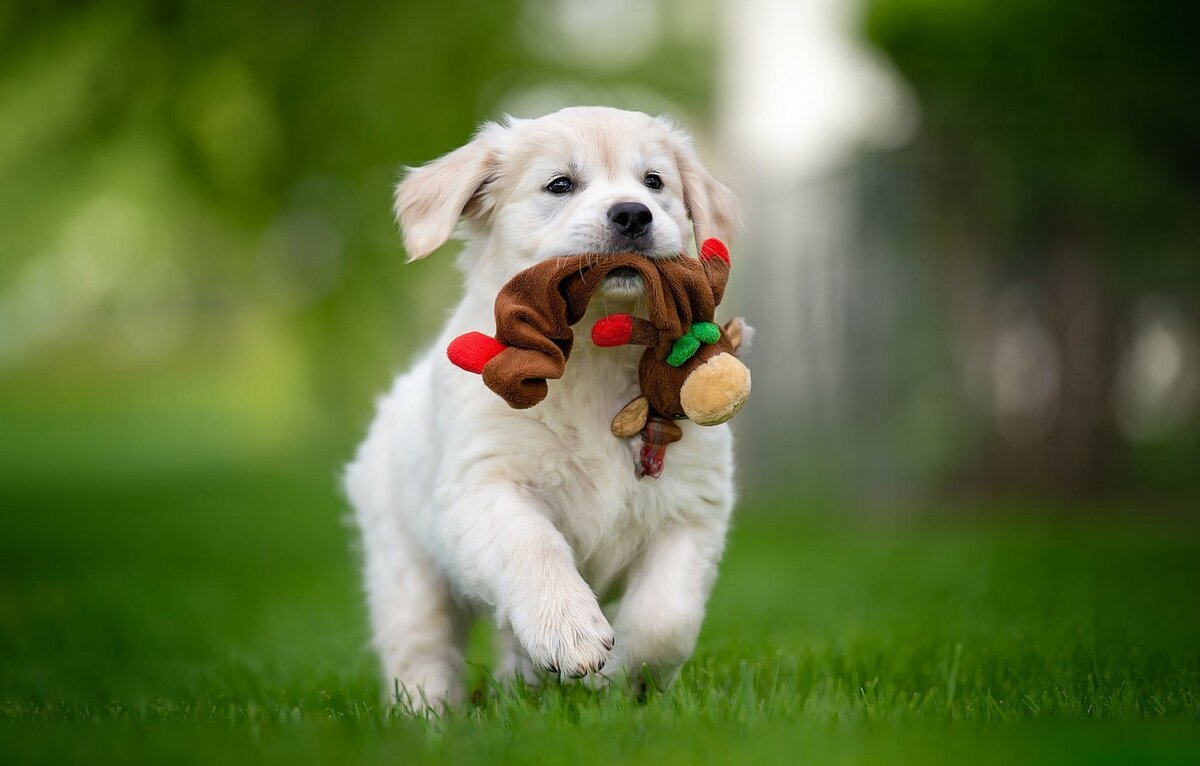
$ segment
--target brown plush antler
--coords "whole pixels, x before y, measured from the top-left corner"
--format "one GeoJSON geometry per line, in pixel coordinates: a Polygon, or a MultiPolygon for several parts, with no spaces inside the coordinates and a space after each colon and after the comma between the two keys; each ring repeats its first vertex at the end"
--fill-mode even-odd
{"type": "Polygon", "coordinates": [[[496,331],[494,341],[477,332],[461,336],[447,349],[452,362],[469,370],[483,373],[484,383],[515,408],[524,409],[539,403],[547,394],[547,380],[562,377],[575,337],[571,328],[583,316],[591,296],[610,272],[618,268],[631,268],[642,276],[650,321],[658,335],[680,337],[694,321],[711,321],[716,305],[709,274],[714,269],[705,262],[685,257],[656,260],[632,254],[609,256],[571,256],[552,259],[518,273],[500,292],[495,303],[496,331]]]}

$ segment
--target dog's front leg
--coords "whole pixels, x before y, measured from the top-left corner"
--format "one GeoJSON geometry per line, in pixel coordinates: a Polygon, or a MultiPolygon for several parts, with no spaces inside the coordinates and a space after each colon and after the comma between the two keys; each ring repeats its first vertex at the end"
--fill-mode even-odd
{"type": "Polygon", "coordinates": [[[707,602],[723,550],[727,525],[723,519],[677,525],[664,530],[650,543],[629,573],[625,592],[620,602],[615,620],[619,643],[602,677],[619,684],[627,680],[639,691],[645,691],[647,683],[660,690],[672,682],[682,664],[690,657],[701,629],[707,602]]]}
{"type": "Polygon", "coordinates": [[[450,519],[456,538],[454,545],[466,587],[494,607],[499,625],[508,625],[534,664],[569,677],[579,677],[602,669],[614,644],[613,630],[602,613],[593,592],[578,573],[570,546],[545,513],[518,488],[510,485],[490,485],[470,492],[453,505],[450,519]]]}

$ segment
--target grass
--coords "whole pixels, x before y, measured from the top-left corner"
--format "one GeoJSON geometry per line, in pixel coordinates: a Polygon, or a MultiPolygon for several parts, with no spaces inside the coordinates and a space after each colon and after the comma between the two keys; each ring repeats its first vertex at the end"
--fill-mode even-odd
{"type": "Polygon", "coordinates": [[[1200,751],[1200,530],[1185,521],[1115,519],[1087,513],[984,516],[962,508],[921,520],[871,522],[798,508],[793,501],[753,501],[741,508],[698,651],[675,687],[641,705],[622,695],[594,695],[573,687],[506,692],[487,685],[487,635],[478,634],[472,648],[474,703],[447,717],[408,718],[380,705],[350,533],[335,486],[333,457],[242,452],[205,431],[204,417],[177,434],[154,418],[85,418],[5,407],[0,479],[0,755],[6,763],[295,761],[569,763],[891,762],[1196,763],[1200,751]]]}

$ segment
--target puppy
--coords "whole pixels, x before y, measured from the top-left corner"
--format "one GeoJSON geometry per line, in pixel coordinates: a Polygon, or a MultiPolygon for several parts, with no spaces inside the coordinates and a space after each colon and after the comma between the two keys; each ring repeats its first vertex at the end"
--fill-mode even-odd
{"type": "MultiPolygon", "coordinates": [[[[547,258],[565,254],[637,252],[651,258],[676,256],[707,236],[729,238],[736,221],[736,199],[700,164],[688,135],[664,119],[610,108],[577,106],[537,119],[486,123],[467,145],[409,173],[395,191],[395,211],[410,260],[423,258],[445,243],[463,221],[465,294],[436,341],[379,401],[376,417],[343,478],[362,536],[369,611],[387,693],[399,687],[411,703],[441,707],[460,700],[465,640],[471,618],[486,613],[494,618],[499,636],[498,676],[536,682],[552,674],[606,681],[668,684],[694,648],[722,551],[734,496],[731,436],[727,426],[699,427],[683,421],[684,439],[671,447],[667,467],[658,480],[634,476],[638,441],[616,439],[609,430],[613,415],[636,394],[639,347],[602,349],[577,341],[563,379],[551,382],[547,399],[529,410],[513,410],[474,376],[452,366],[444,355],[448,342],[465,330],[493,331],[496,292],[516,273],[547,258]]],[[[579,327],[615,311],[638,312],[642,284],[635,273],[609,276],[579,327]]]]}

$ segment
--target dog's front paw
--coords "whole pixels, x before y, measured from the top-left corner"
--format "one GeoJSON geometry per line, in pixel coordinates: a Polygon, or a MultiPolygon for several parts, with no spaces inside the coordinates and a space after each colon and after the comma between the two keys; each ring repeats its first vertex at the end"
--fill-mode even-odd
{"type": "Polygon", "coordinates": [[[615,643],[615,633],[601,611],[593,594],[585,587],[580,586],[565,593],[548,594],[540,603],[524,605],[512,612],[511,621],[514,633],[534,663],[552,672],[576,679],[603,669],[615,643]]]}

